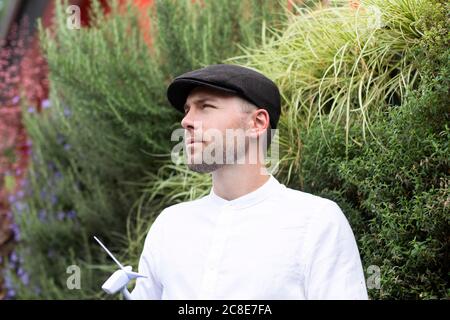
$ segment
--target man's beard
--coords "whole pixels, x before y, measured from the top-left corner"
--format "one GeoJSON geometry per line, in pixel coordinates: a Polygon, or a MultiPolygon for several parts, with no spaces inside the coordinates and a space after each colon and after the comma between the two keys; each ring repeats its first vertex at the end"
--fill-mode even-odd
{"type": "Polygon", "coordinates": [[[210,164],[203,163],[199,164],[189,164],[187,165],[189,169],[195,172],[200,173],[210,173],[215,171],[219,169],[225,165],[226,164],[214,164],[216,163],[210,164]]]}
{"type": "MultiPolygon", "coordinates": [[[[201,163],[193,163],[188,161],[187,164],[188,168],[193,171],[199,173],[210,173],[215,171],[225,166],[225,163],[211,163],[211,161],[207,161],[210,163],[205,162],[205,160],[202,156],[202,160],[201,163]]],[[[224,149],[223,154],[223,158],[221,159],[226,159],[226,152],[224,149]]],[[[211,156],[214,156],[216,150],[213,150],[211,156]]]]}
{"type": "MultiPolygon", "coordinates": [[[[236,142],[230,151],[229,149],[228,152],[231,156],[231,161],[229,156],[227,156],[227,148],[223,148],[222,160],[221,163],[218,163],[210,161],[205,162],[205,160],[203,155],[201,163],[192,163],[192,161],[187,161],[187,165],[189,169],[195,172],[200,173],[210,173],[215,171],[223,167],[228,164],[233,164],[237,163],[237,160],[243,157],[245,158],[246,151],[248,147],[247,140],[245,145],[244,150],[240,150],[243,154],[238,155],[238,151],[236,147],[236,142]]],[[[211,157],[214,158],[217,149],[213,149],[211,153],[211,157]]]]}

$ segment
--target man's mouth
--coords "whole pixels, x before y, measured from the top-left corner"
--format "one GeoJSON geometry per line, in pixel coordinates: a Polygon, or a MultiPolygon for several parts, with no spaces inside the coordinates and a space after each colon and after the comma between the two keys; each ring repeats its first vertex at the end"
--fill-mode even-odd
{"type": "Polygon", "coordinates": [[[203,141],[199,140],[189,139],[186,144],[186,145],[190,145],[196,143],[203,143],[203,141]]]}

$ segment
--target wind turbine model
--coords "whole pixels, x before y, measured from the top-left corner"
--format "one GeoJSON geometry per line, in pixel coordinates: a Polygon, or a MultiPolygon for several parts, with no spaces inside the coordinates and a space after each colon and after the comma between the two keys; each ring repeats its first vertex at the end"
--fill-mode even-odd
{"type": "Polygon", "coordinates": [[[130,280],[137,278],[142,277],[146,278],[146,276],[140,274],[132,271],[132,266],[123,266],[113,255],[98,238],[94,236],[94,238],[100,245],[108,254],[120,268],[112,274],[102,286],[102,288],[106,293],[110,294],[114,294],[121,291],[126,300],[132,300],[131,295],[127,288],[127,285],[130,280]]]}

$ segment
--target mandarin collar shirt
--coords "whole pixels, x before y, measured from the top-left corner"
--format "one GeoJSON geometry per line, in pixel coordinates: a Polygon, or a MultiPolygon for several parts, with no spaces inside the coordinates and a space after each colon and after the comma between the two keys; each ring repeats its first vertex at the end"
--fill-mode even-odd
{"type": "Polygon", "coordinates": [[[226,200],[215,194],[212,187],[209,195],[199,199],[174,205],[163,210],[150,227],[139,262],[139,272],[148,278],[138,278],[131,294],[133,299],[203,299],[207,300],[218,299],[260,300],[279,299],[368,299],[364,274],[355,238],[346,217],[335,202],[316,196],[286,187],[271,175],[265,183],[254,191],[233,200],[226,200]]]}

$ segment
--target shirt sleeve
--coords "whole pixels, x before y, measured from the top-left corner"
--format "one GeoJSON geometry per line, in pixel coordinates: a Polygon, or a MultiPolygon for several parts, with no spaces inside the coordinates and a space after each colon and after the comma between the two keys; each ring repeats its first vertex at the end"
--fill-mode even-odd
{"type": "Polygon", "coordinates": [[[362,265],[356,242],[350,226],[345,216],[337,204],[331,201],[327,200],[325,206],[311,217],[310,224],[308,229],[305,243],[304,268],[305,294],[307,299],[316,300],[340,299],[359,300],[366,300],[368,297],[362,265]]]}
{"type": "Polygon", "coordinates": [[[138,272],[143,275],[147,276],[147,278],[137,278],[135,287],[131,294],[133,300],[160,300],[161,298],[163,287],[160,280],[159,273],[161,246],[163,242],[162,236],[161,213],[155,220],[151,226],[146,238],[139,263],[138,272]]]}

